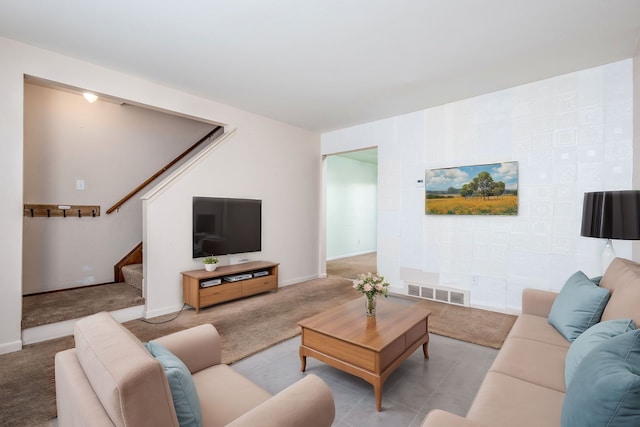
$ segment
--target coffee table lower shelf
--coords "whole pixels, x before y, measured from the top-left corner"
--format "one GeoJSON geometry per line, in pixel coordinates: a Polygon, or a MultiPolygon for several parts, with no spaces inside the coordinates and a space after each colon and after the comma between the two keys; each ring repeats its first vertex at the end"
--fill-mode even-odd
{"type": "Polygon", "coordinates": [[[428,331],[428,317],[431,313],[423,309],[379,301],[377,318],[366,318],[363,312],[363,301],[356,300],[299,322],[302,329],[300,351],[301,371],[306,371],[306,357],[312,357],[335,368],[365,380],[373,386],[377,410],[382,411],[382,391],[384,383],[397,367],[422,345],[424,358],[429,358],[428,347],[429,338],[428,331]],[[344,325],[353,325],[352,329],[344,325]]]}

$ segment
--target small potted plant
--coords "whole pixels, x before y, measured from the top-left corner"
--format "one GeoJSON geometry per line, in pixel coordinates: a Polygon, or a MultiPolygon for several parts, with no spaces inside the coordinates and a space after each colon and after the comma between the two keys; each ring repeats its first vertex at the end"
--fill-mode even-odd
{"type": "Polygon", "coordinates": [[[211,256],[207,256],[209,257],[204,258],[203,262],[205,266],[206,271],[214,271],[216,268],[219,261],[216,257],[211,256]]]}

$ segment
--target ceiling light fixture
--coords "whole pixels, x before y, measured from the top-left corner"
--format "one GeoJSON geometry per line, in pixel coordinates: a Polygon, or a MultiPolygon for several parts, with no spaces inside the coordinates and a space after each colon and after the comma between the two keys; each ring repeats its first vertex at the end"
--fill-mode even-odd
{"type": "Polygon", "coordinates": [[[83,95],[86,100],[90,103],[94,103],[98,98],[98,96],[92,93],[88,92],[84,92],[83,95]]]}

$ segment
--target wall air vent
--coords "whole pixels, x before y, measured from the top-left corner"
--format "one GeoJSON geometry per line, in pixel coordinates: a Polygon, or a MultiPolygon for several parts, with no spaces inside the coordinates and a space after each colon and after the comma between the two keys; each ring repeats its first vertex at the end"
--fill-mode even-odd
{"type": "Polygon", "coordinates": [[[465,294],[462,292],[449,291],[449,299],[452,304],[464,305],[465,299],[465,294]]]}
{"type": "Polygon", "coordinates": [[[419,291],[420,291],[420,287],[416,285],[408,285],[408,295],[413,296],[420,296],[419,291]]]}
{"type": "Polygon", "coordinates": [[[425,287],[421,287],[421,297],[423,298],[430,299],[434,299],[434,290],[433,288],[425,287]]]}
{"type": "Polygon", "coordinates": [[[435,289],[435,300],[442,302],[449,302],[449,293],[447,290],[441,289],[435,289]]]}
{"type": "Polygon", "coordinates": [[[407,282],[407,295],[440,302],[463,306],[469,306],[470,295],[468,290],[445,287],[437,285],[425,284],[411,282],[407,282]]]}

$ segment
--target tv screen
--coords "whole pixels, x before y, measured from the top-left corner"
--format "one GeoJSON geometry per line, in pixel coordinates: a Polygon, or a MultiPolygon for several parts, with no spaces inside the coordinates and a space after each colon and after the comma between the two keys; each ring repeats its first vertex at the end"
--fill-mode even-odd
{"type": "Polygon", "coordinates": [[[193,258],[203,257],[212,255],[217,256],[240,253],[261,251],[261,200],[227,198],[193,197],[193,221],[192,225],[193,233],[193,258]]]}

